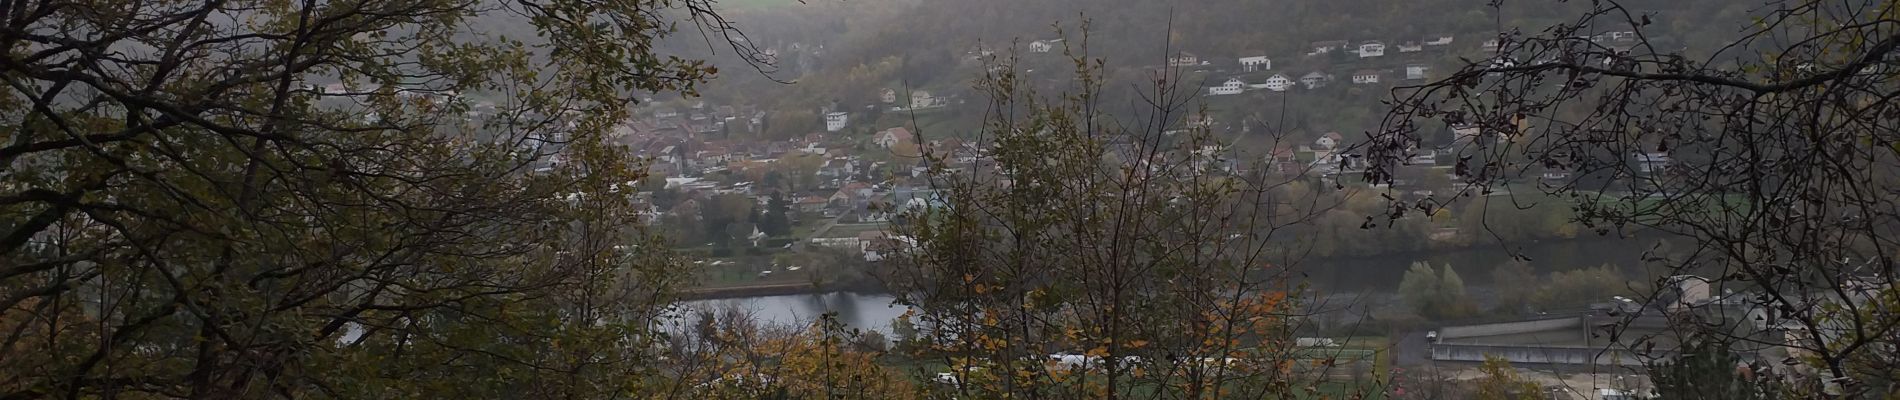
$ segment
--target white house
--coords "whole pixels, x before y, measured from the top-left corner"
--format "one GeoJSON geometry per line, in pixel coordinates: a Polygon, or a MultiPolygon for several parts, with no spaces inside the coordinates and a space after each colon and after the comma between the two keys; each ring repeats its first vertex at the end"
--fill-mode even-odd
{"type": "Polygon", "coordinates": [[[1454,39],[1453,35],[1447,34],[1441,34],[1429,36],[1424,40],[1424,45],[1431,46],[1441,46],[1450,45],[1454,39]]]}
{"type": "Polygon", "coordinates": [[[1467,143],[1475,141],[1483,132],[1483,129],[1475,125],[1467,124],[1459,124],[1451,127],[1454,134],[1454,141],[1467,143]]]}
{"type": "Polygon", "coordinates": [[[938,100],[931,95],[930,92],[921,90],[913,90],[910,94],[909,107],[913,109],[928,108],[938,105],[938,100]]]}
{"type": "Polygon", "coordinates": [[[1358,55],[1362,58],[1379,57],[1384,55],[1386,47],[1386,45],[1378,41],[1366,41],[1358,46],[1358,55]]]}
{"type": "Polygon", "coordinates": [[[1240,94],[1247,88],[1247,84],[1236,76],[1227,80],[1220,85],[1208,88],[1208,95],[1213,96],[1240,94]]]}
{"type": "Polygon", "coordinates": [[[1315,71],[1302,76],[1299,81],[1309,89],[1315,89],[1326,86],[1333,78],[1332,76],[1323,72],[1315,71]]]}
{"type": "Polygon", "coordinates": [[[1343,135],[1336,132],[1328,132],[1315,140],[1315,145],[1323,149],[1335,149],[1343,140],[1343,135]]]}
{"type": "Polygon", "coordinates": [[[1349,45],[1348,42],[1341,40],[1336,40],[1334,41],[1319,41],[1311,43],[1311,50],[1308,55],[1315,55],[1328,53],[1345,47],[1349,45]]]}
{"type": "Polygon", "coordinates": [[[1484,51],[1490,51],[1495,52],[1501,49],[1500,41],[1497,39],[1489,39],[1483,42],[1482,42],[1481,46],[1484,51]]]}
{"type": "Polygon", "coordinates": [[[1405,79],[1410,80],[1421,80],[1427,78],[1430,68],[1429,66],[1421,64],[1409,64],[1404,67],[1405,73],[1405,79]]]}
{"type": "Polygon", "coordinates": [[[1660,173],[1667,170],[1672,161],[1669,154],[1660,152],[1635,153],[1637,165],[1639,172],[1646,174],[1660,173]]]}
{"type": "MultiPolygon", "coordinates": [[[[1516,60],[1506,57],[1499,57],[1489,61],[1488,70],[1506,69],[1514,67],[1519,64],[1516,60]]],[[[1486,75],[1499,75],[1499,72],[1491,72],[1486,75]]]]}
{"type": "Polygon", "coordinates": [[[677,110],[670,107],[662,107],[654,110],[654,117],[657,119],[667,119],[678,118],[682,115],[677,110]]]}
{"type": "Polygon", "coordinates": [[[1184,67],[1200,65],[1200,60],[1196,55],[1186,52],[1180,52],[1168,58],[1168,62],[1169,66],[1178,67],[1184,67]]]}
{"type": "Polygon", "coordinates": [[[1379,83],[1380,75],[1378,71],[1374,70],[1361,70],[1354,73],[1351,79],[1354,84],[1372,84],[1379,83]]]}
{"type": "Polygon", "coordinates": [[[1251,57],[1242,57],[1238,59],[1239,63],[1242,67],[1243,71],[1248,72],[1271,70],[1271,60],[1265,56],[1253,56],[1251,57]]]}
{"type": "Polygon", "coordinates": [[[913,139],[913,135],[905,127],[896,127],[878,132],[873,138],[873,142],[879,146],[888,149],[893,147],[899,144],[908,142],[913,139]]]}
{"type": "Polygon", "coordinates": [[[894,89],[886,88],[881,90],[880,95],[880,102],[887,104],[892,104],[896,102],[897,97],[897,93],[894,89]]]}
{"type": "Polygon", "coordinates": [[[848,114],[843,112],[832,112],[824,115],[827,132],[833,132],[840,131],[846,127],[848,122],[848,114]]]}
{"type": "Polygon", "coordinates": [[[1417,42],[1409,42],[1398,43],[1397,48],[1400,53],[1404,53],[1419,52],[1423,50],[1423,46],[1417,42]]]}
{"type": "Polygon", "coordinates": [[[1053,39],[1051,40],[1038,40],[1030,42],[1029,47],[1030,50],[1035,53],[1049,53],[1065,40],[1063,39],[1053,39]]]}
{"type": "Polygon", "coordinates": [[[1282,74],[1275,74],[1260,84],[1256,85],[1252,85],[1258,88],[1270,90],[1278,92],[1287,90],[1296,84],[1294,80],[1282,74]]]}

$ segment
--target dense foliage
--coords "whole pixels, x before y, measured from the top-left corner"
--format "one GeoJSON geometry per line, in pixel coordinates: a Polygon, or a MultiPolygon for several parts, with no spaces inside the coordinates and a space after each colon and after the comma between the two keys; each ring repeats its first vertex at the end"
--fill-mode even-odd
{"type": "Polygon", "coordinates": [[[0,207],[0,375],[0,398],[165,397],[590,397],[628,393],[644,382],[625,378],[649,368],[658,334],[648,326],[678,282],[677,262],[638,229],[627,198],[642,175],[634,158],[601,142],[604,133],[627,115],[628,92],[691,91],[714,71],[706,65],[653,53],[649,46],[672,29],[651,10],[703,11],[704,2],[653,0],[492,3],[459,1],[174,1],[5,1],[0,40],[0,207]],[[536,36],[536,47],[472,27],[474,17],[510,19],[536,36]],[[491,104],[471,100],[473,93],[500,98],[491,104]]]}

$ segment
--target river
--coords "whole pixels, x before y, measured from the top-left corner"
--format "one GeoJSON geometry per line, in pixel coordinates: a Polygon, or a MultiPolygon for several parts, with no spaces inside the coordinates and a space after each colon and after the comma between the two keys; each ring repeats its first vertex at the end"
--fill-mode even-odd
{"type": "MultiPolygon", "coordinates": [[[[1510,260],[1510,252],[1500,245],[1492,244],[1461,249],[1394,255],[1316,260],[1306,263],[1300,269],[1314,289],[1335,294],[1359,293],[1386,294],[1395,290],[1406,269],[1415,261],[1429,261],[1435,266],[1450,264],[1475,288],[1492,286],[1489,273],[1493,267],[1510,260]]],[[[805,324],[826,312],[836,312],[840,322],[852,327],[877,331],[888,335],[890,322],[904,313],[904,308],[891,304],[894,298],[887,294],[830,293],[764,296],[686,301],[681,304],[690,311],[731,305],[750,312],[760,321],[771,324],[805,324]]],[[[1531,259],[1530,263],[1539,274],[1593,267],[1607,263],[1619,266],[1633,278],[1638,276],[1644,250],[1654,243],[1654,239],[1585,238],[1576,240],[1534,243],[1521,246],[1516,251],[1531,259]]]]}
{"type": "Polygon", "coordinates": [[[826,312],[835,312],[840,322],[849,327],[877,331],[889,336],[891,321],[903,314],[906,309],[893,304],[894,296],[884,294],[861,294],[846,292],[765,296],[687,301],[680,304],[687,310],[715,310],[725,307],[735,307],[748,312],[759,321],[768,324],[782,325],[810,323],[826,312]]]}

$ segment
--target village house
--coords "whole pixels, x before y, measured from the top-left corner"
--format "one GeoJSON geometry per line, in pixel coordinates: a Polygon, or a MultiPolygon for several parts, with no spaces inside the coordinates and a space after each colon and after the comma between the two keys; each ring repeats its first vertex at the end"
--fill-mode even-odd
{"type": "Polygon", "coordinates": [[[803,153],[813,155],[821,155],[826,154],[827,150],[822,143],[814,142],[806,143],[806,146],[797,150],[803,153]]]}
{"type": "Polygon", "coordinates": [[[1315,145],[1323,149],[1335,149],[1343,140],[1343,136],[1337,132],[1327,132],[1315,140],[1315,145]]]}
{"type": "Polygon", "coordinates": [[[1325,86],[1333,80],[1333,76],[1324,72],[1314,71],[1302,76],[1299,81],[1309,89],[1316,89],[1325,86]]]}
{"type": "Polygon", "coordinates": [[[1658,152],[1635,153],[1635,155],[1638,171],[1644,174],[1652,174],[1664,172],[1669,168],[1672,160],[1668,153],[1658,152]]]}
{"type": "Polygon", "coordinates": [[[1374,84],[1379,83],[1380,77],[1379,71],[1373,70],[1359,70],[1354,73],[1351,79],[1354,84],[1374,84]]]}
{"type": "Polygon", "coordinates": [[[881,103],[892,104],[896,102],[897,97],[897,93],[894,89],[888,88],[881,89],[880,98],[881,103]]]}
{"type": "Polygon", "coordinates": [[[865,262],[877,262],[885,259],[915,245],[915,240],[905,236],[891,236],[878,232],[865,232],[869,233],[876,233],[876,237],[868,237],[860,236],[861,249],[865,262]]]}
{"type": "Polygon", "coordinates": [[[708,145],[695,153],[694,157],[697,162],[705,164],[722,164],[735,160],[730,150],[722,146],[714,146],[708,145]]]}
{"type": "Polygon", "coordinates": [[[1201,64],[1200,59],[1194,54],[1186,52],[1179,52],[1168,58],[1168,64],[1172,67],[1182,67],[1197,66],[1201,64]]]}
{"type": "Polygon", "coordinates": [[[861,200],[868,200],[874,191],[873,187],[869,184],[861,182],[850,182],[841,187],[831,196],[827,200],[828,207],[850,207],[861,200]]]}
{"type": "Polygon", "coordinates": [[[1441,46],[1450,45],[1454,39],[1453,35],[1447,34],[1440,34],[1436,35],[1432,35],[1425,38],[1424,45],[1431,46],[1441,46]]]}
{"type": "Polygon", "coordinates": [[[793,144],[788,142],[774,142],[766,144],[766,156],[772,158],[778,158],[794,150],[795,149],[793,144]]]}
{"type": "Polygon", "coordinates": [[[1481,140],[1488,140],[1494,143],[1508,143],[1523,132],[1525,128],[1522,124],[1524,120],[1519,118],[1515,124],[1511,125],[1491,126],[1487,127],[1473,124],[1458,124],[1451,127],[1454,135],[1452,145],[1456,146],[1473,143],[1477,143],[1481,140]]]}
{"type": "Polygon", "coordinates": [[[806,196],[799,199],[793,206],[797,211],[807,213],[815,213],[822,212],[824,208],[829,204],[825,197],[817,196],[806,196]]]}
{"type": "MultiPolygon", "coordinates": [[[[1490,61],[1488,67],[1490,70],[1511,68],[1518,65],[1517,61],[1508,57],[1500,56],[1490,61]]],[[[1491,72],[1486,75],[1490,75],[1494,76],[1500,74],[1500,72],[1491,72]]]]}
{"type": "Polygon", "coordinates": [[[1419,52],[1423,50],[1423,46],[1417,42],[1409,41],[1398,44],[1396,47],[1400,53],[1404,53],[1419,52]]]}
{"type": "Polygon", "coordinates": [[[1343,158],[1331,149],[1321,149],[1301,148],[1302,152],[1308,154],[1306,157],[1311,160],[1306,165],[1306,170],[1317,173],[1323,176],[1334,174],[1340,171],[1343,163],[1343,158]]]}
{"type": "Polygon", "coordinates": [[[1435,149],[1427,149],[1415,153],[1406,161],[1406,165],[1431,166],[1437,165],[1437,156],[1439,151],[1435,149]]]}
{"type": "Polygon", "coordinates": [[[1228,79],[1220,85],[1208,88],[1208,95],[1213,96],[1241,94],[1246,89],[1247,84],[1238,77],[1234,77],[1228,79]]]}
{"type": "Polygon", "coordinates": [[[1050,40],[1037,40],[1030,42],[1029,49],[1034,53],[1049,53],[1060,45],[1065,39],[1052,39],[1050,40]]]}
{"type": "Polygon", "coordinates": [[[1214,116],[1201,113],[1195,113],[1188,116],[1187,121],[1188,125],[1203,128],[1208,128],[1213,126],[1216,122],[1214,116]]]}
{"type": "Polygon", "coordinates": [[[911,142],[913,138],[913,134],[903,127],[896,127],[880,131],[873,137],[874,144],[886,149],[905,143],[911,142]]]}
{"type": "Polygon", "coordinates": [[[1294,172],[1299,170],[1299,166],[1295,149],[1285,144],[1280,144],[1271,150],[1266,158],[1268,166],[1270,172],[1285,174],[1294,172]]]}
{"type": "Polygon", "coordinates": [[[1271,60],[1265,56],[1252,56],[1250,57],[1240,57],[1238,61],[1244,72],[1253,72],[1271,70],[1271,60]]]}
{"type": "Polygon", "coordinates": [[[1295,81],[1283,74],[1274,74],[1262,83],[1257,85],[1252,85],[1253,87],[1280,92],[1286,91],[1294,85],[1295,81]]]}
{"type": "Polygon", "coordinates": [[[912,90],[910,96],[909,107],[913,109],[929,108],[939,105],[940,100],[932,96],[930,92],[921,90],[912,90]]]}
{"type": "Polygon", "coordinates": [[[1366,41],[1358,46],[1358,56],[1361,58],[1380,57],[1384,55],[1386,47],[1386,45],[1378,41],[1366,41]]]}
{"type": "Polygon", "coordinates": [[[676,109],[669,107],[659,107],[654,110],[654,117],[657,119],[670,119],[679,118],[681,114],[676,109]]]}
{"type": "Polygon", "coordinates": [[[1489,39],[1481,43],[1481,47],[1484,51],[1495,52],[1499,51],[1501,48],[1500,41],[1497,39],[1489,39]]]}
{"type": "Polygon", "coordinates": [[[1427,79],[1429,73],[1430,67],[1423,64],[1409,64],[1404,67],[1405,75],[1405,79],[1410,80],[1420,80],[1427,79]]]}
{"type": "Polygon", "coordinates": [[[1468,143],[1475,142],[1478,137],[1483,133],[1482,129],[1476,125],[1470,124],[1459,124],[1451,127],[1454,135],[1454,143],[1468,143]]]}
{"type": "Polygon", "coordinates": [[[700,218],[700,207],[697,200],[690,198],[680,202],[667,212],[669,215],[686,216],[696,220],[700,218]]]}
{"type": "Polygon", "coordinates": [[[995,50],[979,45],[965,53],[972,57],[969,58],[978,60],[995,55],[995,50]]]}
{"type": "Polygon", "coordinates": [[[1313,55],[1325,54],[1345,47],[1349,45],[1349,42],[1342,40],[1335,40],[1331,41],[1322,41],[1312,42],[1310,46],[1311,50],[1308,54],[1313,55]]]}
{"type": "Polygon", "coordinates": [[[829,132],[836,132],[842,130],[847,127],[848,119],[848,114],[843,112],[831,112],[824,115],[826,130],[829,132]]]}
{"type": "Polygon", "coordinates": [[[848,177],[856,174],[857,170],[854,161],[849,157],[832,157],[827,159],[824,165],[819,168],[817,175],[824,177],[835,178],[848,177]]]}

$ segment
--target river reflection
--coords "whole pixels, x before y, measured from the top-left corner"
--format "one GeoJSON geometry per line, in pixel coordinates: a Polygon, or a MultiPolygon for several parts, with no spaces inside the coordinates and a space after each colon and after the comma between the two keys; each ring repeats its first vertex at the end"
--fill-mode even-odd
{"type": "Polygon", "coordinates": [[[717,310],[724,307],[736,307],[749,313],[761,323],[780,325],[799,325],[808,324],[827,312],[835,312],[839,321],[851,328],[877,331],[889,336],[891,321],[904,313],[905,308],[892,304],[894,296],[879,294],[860,294],[845,292],[787,295],[686,301],[680,304],[685,311],[709,310],[717,310]]]}

